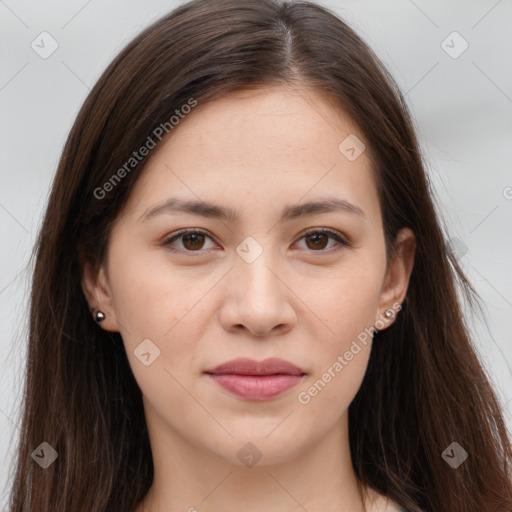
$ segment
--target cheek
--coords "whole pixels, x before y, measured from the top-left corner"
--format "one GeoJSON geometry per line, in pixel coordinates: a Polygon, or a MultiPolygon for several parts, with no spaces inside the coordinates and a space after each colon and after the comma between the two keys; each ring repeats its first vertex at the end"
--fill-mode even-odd
{"type": "Polygon", "coordinates": [[[180,276],[172,273],[169,267],[162,258],[155,258],[150,253],[138,255],[125,253],[123,257],[113,254],[112,261],[117,263],[112,265],[111,278],[113,285],[113,298],[114,306],[121,330],[130,337],[155,337],[160,338],[172,328],[188,311],[189,297],[194,289],[184,283],[180,276]]]}
{"type": "Polygon", "coordinates": [[[195,286],[186,272],[171,272],[170,266],[164,255],[148,252],[144,254],[128,253],[118,249],[116,254],[113,250],[111,261],[117,263],[112,265],[110,273],[112,284],[114,307],[128,358],[136,379],[141,379],[141,388],[145,383],[159,390],[169,387],[170,376],[165,370],[174,374],[179,369],[192,367],[195,345],[191,341],[197,339],[199,329],[195,307],[202,300],[211,284],[207,287],[203,284],[195,286]]]}
{"type": "Polygon", "coordinates": [[[380,296],[380,276],[374,267],[360,266],[355,264],[346,266],[342,269],[324,279],[317,281],[318,287],[311,287],[311,283],[305,283],[304,297],[307,297],[306,303],[326,327],[324,340],[328,351],[335,349],[341,350],[363,331],[374,324],[380,296]]]}
{"type": "Polygon", "coordinates": [[[347,410],[355,396],[364,378],[371,350],[371,335],[363,341],[357,338],[344,340],[324,351],[323,357],[317,363],[313,372],[298,392],[296,401],[310,413],[320,413],[326,423],[333,423],[339,419],[340,414],[347,410]]]}
{"type": "Polygon", "coordinates": [[[167,269],[152,265],[144,265],[141,258],[137,263],[126,258],[112,273],[112,282],[116,281],[114,301],[115,308],[125,349],[132,372],[144,397],[154,410],[167,410],[173,407],[183,409],[190,398],[179,384],[183,379],[179,372],[180,368],[192,368],[194,346],[187,341],[194,338],[192,316],[188,314],[195,295],[191,287],[183,288],[177,279],[167,269]]]}
{"type": "Polygon", "coordinates": [[[354,262],[338,273],[337,278],[324,281],[319,290],[308,294],[308,304],[327,328],[322,330],[327,334],[317,337],[315,344],[315,357],[314,372],[300,389],[298,399],[299,403],[323,414],[332,414],[332,420],[349,406],[360,386],[365,375],[372,345],[372,330],[379,301],[380,277],[376,268],[354,262]]]}

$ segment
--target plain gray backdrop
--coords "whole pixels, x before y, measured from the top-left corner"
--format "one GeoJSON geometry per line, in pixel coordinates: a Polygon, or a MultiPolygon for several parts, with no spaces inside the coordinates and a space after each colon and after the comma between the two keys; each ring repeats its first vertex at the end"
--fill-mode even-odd
{"type": "MultiPolygon", "coordinates": [[[[485,318],[468,315],[467,322],[477,337],[477,349],[495,385],[506,413],[508,425],[512,425],[512,337],[511,333],[512,303],[512,29],[512,0],[460,0],[448,2],[419,0],[353,1],[320,2],[338,13],[369,43],[390,70],[401,87],[410,105],[449,243],[485,303],[485,318]]],[[[135,1],[107,0],[58,0],[48,1],[0,0],[0,110],[1,114],[0,191],[0,320],[2,327],[0,337],[1,386],[0,390],[1,472],[0,508],[6,509],[10,472],[19,429],[20,405],[27,340],[27,319],[30,272],[27,266],[65,139],[78,111],[94,83],[115,55],[142,29],[183,2],[156,0],[135,1]]]]}

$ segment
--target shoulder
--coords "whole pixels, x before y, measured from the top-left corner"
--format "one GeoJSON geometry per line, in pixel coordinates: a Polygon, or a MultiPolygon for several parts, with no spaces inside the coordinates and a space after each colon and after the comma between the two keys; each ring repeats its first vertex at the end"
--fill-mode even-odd
{"type": "Polygon", "coordinates": [[[407,512],[395,502],[390,500],[388,500],[388,504],[386,510],[385,508],[385,512],[407,512]]]}
{"type": "Polygon", "coordinates": [[[372,489],[366,489],[367,501],[367,508],[368,512],[406,512],[403,508],[399,506],[396,502],[389,498],[385,496],[378,493],[372,489]]]}
{"type": "Polygon", "coordinates": [[[386,503],[383,509],[382,507],[382,512],[404,512],[406,511],[395,502],[388,498],[387,497],[386,502],[386,503]]]}

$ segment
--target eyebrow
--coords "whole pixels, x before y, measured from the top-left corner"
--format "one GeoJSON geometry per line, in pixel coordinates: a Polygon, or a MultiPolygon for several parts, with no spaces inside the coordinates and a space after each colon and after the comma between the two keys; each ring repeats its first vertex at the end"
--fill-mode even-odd
{"type": "MultiPolygon", "coordinates": [[[[212,203],[199,200],[186,200],[175,198],[170,198],[145,211],[137,222],[146,222],[158,215],[168,213],[187,213],[209,218],[213,218],[230,222],[235,223],[239,221],[239,216],[236,210],[229,207],[222,206],[212,203]]],[[[323,213],[340,212],[356,215],[366,221],[367,217],[363,210],[357,206],[345,200],[334,197],[330,197],[320,200],[312,201],[297,205],[288,206],[284,207],[281,213],[280,222],[291,220],[304,216],[323,213]]]]}

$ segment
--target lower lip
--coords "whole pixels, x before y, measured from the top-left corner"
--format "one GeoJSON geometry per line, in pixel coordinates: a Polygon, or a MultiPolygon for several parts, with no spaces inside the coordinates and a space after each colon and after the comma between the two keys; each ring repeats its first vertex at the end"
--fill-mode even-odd
{"type": "Polygon", "coordinates": [[[303,377],[299,375],[284,375],[286,374],[260,376],[231,374],[209,374],[212,379],[225,389],[233,394],[248,400],[261,401],[270,399],[280,395],[298,384],[303,377]]]}

